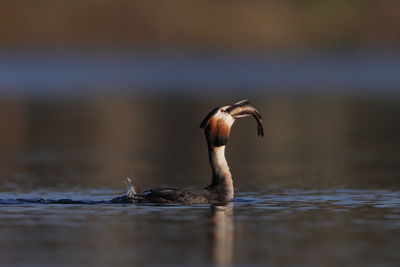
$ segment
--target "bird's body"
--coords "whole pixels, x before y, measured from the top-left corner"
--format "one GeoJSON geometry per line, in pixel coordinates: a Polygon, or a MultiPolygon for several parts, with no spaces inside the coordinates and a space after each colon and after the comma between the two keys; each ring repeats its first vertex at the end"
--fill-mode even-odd
{"type": "Polygon", "coordinates": [[[258,135],[263,136],[263,130],[261,117],[257,110],[251,106],[247,100],[243,100],[233,105],[215,108],[207,115],[199,127],[204,129],[208,147],[209,161],[212,172],[212,180],[211,184],[203,188],[164,188],[152,189],[140,192],[134,186],[129,178],[127,184],[128,189],[126,194],[120,197],[115,198],[110,202],[117,203],[125,203],[129,202],[144,203],[180,203],[184,204],[221,203],[232,201],[234,196],[234,190],[232,177],[225,156],[225,146],[229,138],[231,127],[237,118],[252,116],[257,120],[258,135]]]}
{"type": "Polygon", "coordinates": [[[224,192],[224,189],[220,190],[217,188],[212,188],[208,186],[204,188],[161,188],[151,189],[138,193],[131,197],[126,194],[122,196],[115,198],[110,202],[115,203],[174,203],[191,204],[214,203],[221,203],[228,202],[230,199],[227,198],[224,192]]]}
{"type": "Polygon", "coordinates": [[[125,195],[113,199],[111,202],[116,203],[174,203],[191,204],[214,203],[223,203],[228,202],[232,200],[227,191],[223,186],[217,187],[208,186],[204,188],[161,188],[151,189],[138,193],[132,197],[125,195]]]}
{"type": "Polygon", "coordinates": [[[153,189],[146,191],[142,194],[138,195],[138,198],[137,202],[167,203],[179,203],[188,204],[197,203],[202,204],[200,203],[218,202],[218,199],[212,199],[216,195],[206,188],[185,188],[181,189],[177,188],[161,188],[159,189],[153,189]]]}

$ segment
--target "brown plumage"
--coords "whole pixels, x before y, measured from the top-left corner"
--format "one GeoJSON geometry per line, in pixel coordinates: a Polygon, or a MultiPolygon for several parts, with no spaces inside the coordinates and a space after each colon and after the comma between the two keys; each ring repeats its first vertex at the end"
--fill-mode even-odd
{"type": "Polygon", "coordinates": [[[205,130],[206,137],[209,142],[214,145],[217,146],[222,146],[226,144],[229,138],[230,132],[230,126],[228,125],[224,122],[213,117],[211,117],[205,130]]]}

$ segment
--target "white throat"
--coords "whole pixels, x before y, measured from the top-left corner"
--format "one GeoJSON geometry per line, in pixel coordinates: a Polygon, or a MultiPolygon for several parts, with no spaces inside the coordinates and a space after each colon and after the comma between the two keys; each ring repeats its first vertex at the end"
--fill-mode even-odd
{"type": "Polygon", "coordinates": [[[229,167],[226,160],[225,155],[225,146],[220,146],[218,147],[211,147],[210,150],[211,155],[210,162],[212,166],[213,171],[213,175],[214,174],[218,176],[222,176],[227,172],[229,172],[229,167]]]}
{"type": "Polygon", "coordinates": [[[225,157],[225,146],[220,146],[216,147],[212,146],[209,146],[209,158],[213,176],[212,179],[212,183],[210,187],[224,194],[226,199],[229,200],[233,199],[234,193],[232,176],[231,175],[230,170],[225,157]]]}

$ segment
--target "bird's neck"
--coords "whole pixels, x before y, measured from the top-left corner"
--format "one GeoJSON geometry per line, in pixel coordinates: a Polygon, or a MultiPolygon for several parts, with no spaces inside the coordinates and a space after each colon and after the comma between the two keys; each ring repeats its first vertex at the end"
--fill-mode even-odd
{"type": "Polygon", "coordinates": [[[212,171],[212,184],[208,187],[213,190],[222,195],[226,199],[224,200],[229,200],[233,199],[234,193],[233,182],[231,174],[225,156],[225,146],[220,146],[216,147],[209,144],[208,149],[209,155],[209,159],[212,171]]]}

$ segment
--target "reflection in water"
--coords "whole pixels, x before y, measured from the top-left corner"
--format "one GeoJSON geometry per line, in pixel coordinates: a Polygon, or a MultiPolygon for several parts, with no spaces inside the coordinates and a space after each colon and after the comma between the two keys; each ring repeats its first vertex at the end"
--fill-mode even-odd
{"type": "Polygon", "coordinates": [[[211,205],[211,219],[213,228],[212,237],[212,251],[213,261],[216,265],[221,266],[231,265],[233,261],[233,251],[234,233],[233,210],[233,203],[229,203],[225,205],[211,205]]]}

